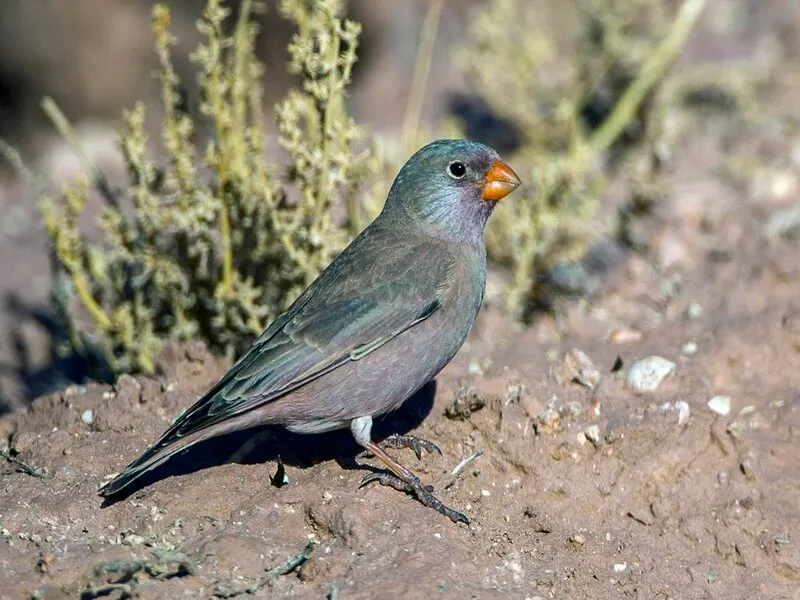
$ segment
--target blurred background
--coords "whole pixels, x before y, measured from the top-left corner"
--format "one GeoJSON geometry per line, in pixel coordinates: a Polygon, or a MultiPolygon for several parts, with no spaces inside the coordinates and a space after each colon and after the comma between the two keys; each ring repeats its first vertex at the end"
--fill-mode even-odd
{"type": "MultiPolygon", "coordinates": [[[[20,151],[26,164],[46,179],[51,189],[57,189],[80,169],[80,163],[39,108],[43,96],[51,95],[78,130],[82,144],[102,168],[113,175],[121,168],[115,145],[115,128],[119,126],[121,110],[140,100],[158,108],[160,91],[151,27],[152,0],[71,0],[67,2],[44,2],[36,0],[4,0],[0,22],[0,136],[20,151]]],[[[46,238],[39,223],[32,194],[5,161],[0,166],[0,404],[5,411],[58,384],[62,375],[51,368],[50,341],[52,318],[47,300],[50,287],[46,238]]],[[[676,72],[708,64],[720,71],[743,68],[764,74],[774,103],[766,108],[788,115],[796,98],[800,52],[800,4],[795,0],[710,0],[675,65],[676,72]]],[[[423,23],[430,4],[425,0],[349,0],[346,15],[364,25],[348,107],[357,122],[386,139],[399,138],[423,23]]],[[[441,13],[422,110],[422,121],[435,131],[438,123],[456,114],[469,132],[501,127],[501,122],[489,120],[479,101],[471,102],[476,85],[454,62],[455,52],[466,43],[470,19],[488,3],[481,0],[448,0],[441,13]]],[[[279,17],[272,1],[265,15],[259,17],[262,29],[257,53],[266,66],[264,110],[269,113],[293,82],[286,69],[286,48],[293,28],[279,17]]],[[[189,57],[199,39],[195,24],[204,7],[204,0],[168,0],[173,16],[173,31],[179,42],[172,56],[190,94],[193,77],[189,57]]],[[[663,9],[674,11],[680,2],[664,0],[663,9]]],[[[496,61],[486,67],[502,71],[510,66],[496,61]]],[[[154,109],[150,114],[155,132],[159,117],[154,109]]]]}

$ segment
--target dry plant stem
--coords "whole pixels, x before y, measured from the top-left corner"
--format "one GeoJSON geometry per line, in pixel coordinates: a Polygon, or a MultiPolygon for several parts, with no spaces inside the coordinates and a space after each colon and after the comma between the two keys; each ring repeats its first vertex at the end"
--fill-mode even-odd
{"type": "Polygon", "coordinates": [[[329,169],[330,165],[329,146],[331,134],[331,116],[333,112],[332,101],[336,96],[337,73],[341,40],[340,35],[335,35],[329,58],[332,67],[328,75],[328,99],[323,109],[323,114],[320,149],[322,169],[320,173],[318,182],[313,223],[318,229],[318,233],[322,234],[326,228],[325,219],[325,207],[328,200],[329,190],[329,169]]]}
{"type": "Polygon", "coordinates": [[[222,265],[222,277],[221,281],[223,296],[229,298],[233,290],[233,264],[230,217],[228,202],[230,177],[229,163],[233,160],[227,143],[230,138],[227,130],[229,125],[223,121],[221,117],[225,112],[223,92],[224,87],[222,71],[222,51],[219,31],[211,30],[208,35],[208,50],[213,58],[213,67],[209,75],[210,85],[205,86],[205,92],[213,94],[209,100],[213,107],[216,136],[217,151],[219,155],[217,163],[218,187],[218,192],[220,199],[220,205],[219,209],[222,265]]]}
{"type": "Polygon", "coordinates": [[[119,204],[115,193],[102,172],[96,167],[80,144],[78,137],[74,129],[56,103],[51,97],[44,97],[41,104],[42,108],[59,132],[81,158],[89,169],[95,186],[100,192],[108,204],[114,208],[118,208],[119,204]]]}
{"type": "Polygon", "coordinates": [[[23,461],[6,450],[0,450],[0,457],[4,458],[9,462],[18,466],[20,471],[28,475],[41,479],[45,477],[46,471],[44,468],[40,468],[34,467],[23,461]]]}
{"type": "Polygon", "coordinates": [[[606,150],[619,136],[632,119],[645,96],[662,77],[680,52],[704,7],[706,0],[685,0],[669,32],[642,67],[636,78],[625,91],[613,111],[587,142],[588,154],[597,154],[606,150]]]}
{"type": "Polygon", "coordinates": [[[308,542],[301,552],[298,554],[290,557],[282,564],[267,570],[267,578],[272,579],[291,573],[309,559],[315,547],[314,542],[308,542]]]}
{"type": "Polygon", "coordinates": [[[422,29],[419,47],[416,57],[408,101],[402,127],[402,145],[407,154],[414,149],[431,64],[433,51],[438,31],[438,27],[444,2],[444,0],[429,0],[428,9],[426,13],[422,29]]]}
{"type": "Polygon", "coordinates": [[[133,589],[129,584],[119,583],[114,583],[90,587],[81,594],[80,597],[90,599],[108,596],[114,592],[120,592],[122,598],[128,598],[132,597],[133,589]]]}
{"type": "MultiPolygon", "coordinates": [[[[239,12],[234,34],[234,58],[233,105],[234,123],[245,123],[247,118],[248,98],[247,89],[251,83],[248,68],[249,43],[248,38],[248,27],[253,6],[252,0],[242,0],[239,8],[239,12]]],[[[236,141],[241,143],[236,144],[237,164],[242,164],[246,159],[247,148],[244,142],[244,136],[237,136],[236,141]]]]}
{"type": "Polygon", "coordinates": [[[38,195],[41,189],[41,186],[34,175],[25,165],[18,151],[13,147],[7,143],[4,139],[0,138],[0,156],[5,158],[25,184],[38,195]]]}
{"type": "MultiPolygon", "coordinates": [[[[64,261],[59,259],[59,264],[69,275],[75,288],[76,293],[87,311],[102,330],[109,331],[112,327],[112,322],[103,309],[95,300],[90,290],[90,285],[84,272],[79,269],[70,268],[64,261]]],[[[51,239],[57,242],[60,224],[52,210],[46,209],[43,212],[43,219],[45,224],[45,228],[50,235],[51,239]]]]}
{"type": "MultiPolygon", "coordinates": [[[[79,143],[76,132],[56,103],[51,97],[45,97],[42,102],[42,108],[58,130],[84,162],[92,175],[92,183],[101,193],[110,206],[116,209],[118,205],[116,197],[102,172],[93,164],[79,143]]],[[[62,267],[66,269],[72,279],[75,290],[81,302],[99,327],[107,331],[112,328],[111,320],[97,301],[93,297],[90,284],[84,272],[79,269],[71,269],[61,261],[62,267]]],[[[51,233],[51,238],[56,239],[59,223],[51,211],[44,215],[46,229],[51,233]]]]}
{"type": "Polygon", "coordinates": [[[175,108],[178,101],[177,88],[179,81],[171,60],[170,47],[176,43],[170,32],[171,22],[170,11],[164,6],[157,4],[153,10],[153,29],[156,40],[156,47],[160,66],[159,73],[162,89],[162,103],[165,110],[161,137],[165,152],[171,157],[172,174],[179,190],[180,210],[186,210],[183,199],[191,195],[196,187],[196,172],[193,159],[195,151],[188,137],[181,127],[181,120],[188,118],[180,115],[175,108]],[[192,160],[182,160],[177,157],[178,149],[182,149],[184,154],[191,155],[192,160]]]}
{"type": "Polygon", "coordinates": [[[283,563],[275,567],[266,570],[266,574],[260,578],[258,582],[248,587],[231,590],[218,587],[215,597],[230,598],[245,594],[249,595],[258,593],[258,591],[268,585],[272,585],[278,577],[290,574],[309,560],[315,546],[314,542],[308,542],[301,552],[297,555],[291,556],[283,563]]]}
{"type": "MultiPolygon", "coordinates": [[[[538,248],[534,242],[540,228],[537,207],[533,206],[528,209],[534,213],[528,221],[528,230],[525,234],[529,241],[520,245],[516,254],[513,272],[513,284],[509,290],[506,305],[512,315],[519,318],[524,298],[533,287],[534,275],[534,267],[538,248]]],[[[543,193],[541,197],[547,197],[543,193]]]]}
{"type": "Polygon", "coordinates": [[[465,458],[456,465],[451,472],[451,476],[457,476],[468,464],[476,459],[483,454],[483,450],[480,449],[475,452],[469,456],[465,458]]]}

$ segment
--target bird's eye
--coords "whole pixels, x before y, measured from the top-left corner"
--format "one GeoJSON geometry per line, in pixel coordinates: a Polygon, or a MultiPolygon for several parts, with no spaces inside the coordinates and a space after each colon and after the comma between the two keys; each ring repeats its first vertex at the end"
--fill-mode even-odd
{"type": "Polygon", "coordinates": [[[467,172],[467,168],[465,164],[458,161],[454,161],[448,165],[447,170],[448,175],[455,179],[461,179],[465,176],[467,172]]]}

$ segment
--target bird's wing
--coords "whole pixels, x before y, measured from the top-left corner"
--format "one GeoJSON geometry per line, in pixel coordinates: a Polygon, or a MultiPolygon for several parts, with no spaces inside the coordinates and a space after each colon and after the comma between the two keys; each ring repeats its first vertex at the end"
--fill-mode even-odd
{"type": "Polygon", "coordinates": [[[152,454],[182,438],[221,421],[271,402],[350,361],[357,361],[398,335],[420,323],[440,309],[442,292],[446,285],[452,263],[450,255],[438,245],[405,243],[391,249],[377,247],[379,239],[363,242],[358,249],[348,248],[293,305],[266,330],[215,386],[179,417],[147,454],[152,454]],[[364,261],[365,256],[379,256],[378,260],[364,261]]]}

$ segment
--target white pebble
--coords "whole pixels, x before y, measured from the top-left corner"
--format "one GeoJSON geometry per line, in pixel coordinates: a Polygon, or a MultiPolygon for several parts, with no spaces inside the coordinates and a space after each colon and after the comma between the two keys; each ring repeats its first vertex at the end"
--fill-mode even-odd
{"type": "Polygon", "coordinates": [[[682,425],[688,422],[691,413],[690,408],[687,402],[683,401],[676,401],[674,405],[678,413],[678,424],[682,425]]]}
{"type": "Polygon", "coordinates": [[[676,368],[676,364],[660,356],[650,356],[637,361],[629,368],[626,379],[627,386],[634,391],[639,392],[652,392],[656,390],[665,378],[674,375],[676,368]]]}
{"type": "Polygon", "coordinates": [[[731,411],[731,397],[718,395],[712,398],[707,404],[710,410],[720,415],[725,416],[729,415],[731,411]]]}
{"type": "Polygon", "coordinates": [[[626,570],[628,566],[627,563],[617,563],[613,565],[613,567],[614,571],[618,573],[622,572],[626,570]]]}
{"type": "Polygon", "coordinates": [[[601,438],[601,434],[599,425],[594,424],[589,426],[584,430],[584,434],[586,438],[592,442],[592,444],[596,446],[599,445],[601,438]]]}
{"type": "Polygon", "coordinates": [[[703,309],[701,305],[696,302],[692,302],[687,309],[686,313],[689,319],[695,319],[702,315],[703,309]]]}
{"type": "Polygon", "coordinates": [[[84,424],[88,425],[92,425],[94,419],[92,410],[85,410],[81,415],[81,420],[84,424]]]}

